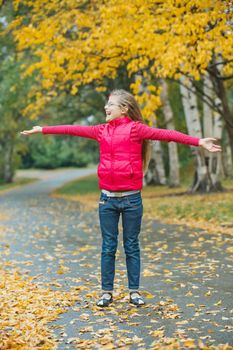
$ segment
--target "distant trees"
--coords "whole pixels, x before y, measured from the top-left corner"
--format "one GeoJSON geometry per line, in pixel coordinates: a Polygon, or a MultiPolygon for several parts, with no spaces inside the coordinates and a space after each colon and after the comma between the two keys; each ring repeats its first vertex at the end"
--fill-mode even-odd
{"type": "Polygon", "coordinates": [[[3,35],[4,30],[8,25],[11,19],[11,13],[7,11],[0,13],[0,85],[0,180],[7,182],[12,182],[14,171],[18,164],[17,147],[21,147],[17,141],[17,134],[19,126],[23,127],[24,123],[24,119],[21,112],[26,106],[28,102],[29,85],[28,82],[33,78],[22,78],[20,71],[20,66],[22,62],[15,48],[15,44],[10,34],[3,35]]]}

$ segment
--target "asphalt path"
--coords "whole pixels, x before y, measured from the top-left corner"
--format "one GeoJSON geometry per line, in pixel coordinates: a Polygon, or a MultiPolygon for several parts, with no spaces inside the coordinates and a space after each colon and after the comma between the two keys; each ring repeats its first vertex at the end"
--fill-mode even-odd
{"type": "MultiPolygon", "coordinates": [[[[128,304],[127,282],[125,266],[125,258],[121,242],[117,256],[114,302],[111,308],[99,311],[95,306],[95,300],[100,292],[100,255],[101,239],[98,222],[98,202],[95,209],[89,212],[82,210],[82,206],[77,202],[51,197],[51,192],[71,180],[90,174],[95,173],[96,169],[64,169],[66,170],[22,172],[17,176],[37,177],[38,181],[0,194],[0,213],[6,213],[10,218],[3,221],[6,229],[0,249],[3,253],[6,243],[9,248],[7,255],[2,255],[2,260],[14,262],[25,274],[36,276],[36,280],[41,286],[56,280],[64,291],[74,286],[80,287],[80,302],[63,314],[51,325],[58,342],[58,349],[102,349],[97,340],[106,334],[117,340],[115,348],[132,349],[152,349],[162,340],[154,333],[159,330],[163,339],[193,339],[196,343],[201,340],[205,345],[233,344],[232,301],[232,235],[212,234],[178,225],[166,225],[154,220],[143,220],[141,236],[142,264],[141,289],[147,303],[145,307],[137,308],[128,304]],[[87,342],[84,348],[71,340],[75,337],[87,342]],[[66,269],[61,276],[57,272],[62,259],[66,269]]],[[[120,242],[122,233],[120,229],[120,242]]]]}

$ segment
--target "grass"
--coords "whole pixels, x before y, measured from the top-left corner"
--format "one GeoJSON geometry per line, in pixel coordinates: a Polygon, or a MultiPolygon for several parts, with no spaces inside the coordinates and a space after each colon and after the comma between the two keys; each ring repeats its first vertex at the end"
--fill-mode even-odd
{"type": "MultiPolygon", "coordinates": [[[[227,191],[207,194],[186,194],[187,188],[187,182],[179,188],[170,188],[166,186],[147,186],[142,191],[144,210],[144,215],[146,218],[159,220],[165,223],[183,224],[194,227],[203,229],[208,232],[215,233],[233,233],[233,219],[232,215],[233,209],[233,179],[222,182],[227,191]]],[[[91,175],[69,183],[54,192],[54,196],[79,201],[83,206],[84,210],[96,209],[100,192],[98,188],[98,181],[96,175],[91,175]]]]}
{"type": "Polygon", "coordinates": [[[34,179],[30,178],[31,179],[25,178],[19,178],[14,181],[14,182],[6,184],[7,183],[2,183],[0,180],[0,193],[4,191],[6,191],[14,188],[20,186],[25,185],[32,182],[37,180],[38,179],[34,179]]]}
{"type": "Polygon", "coordinates": [[[71,195],[76,194],[83,195],[93,193],[99,194],[100,191],[98,187],[98,180],[96,175],[90,175],[82,178],[78,180],[72,181],[66,184],[60,188],[56,191],[57,194],[66,195],[71,195]]]}
{"type": "Polygon", "coordinates": [[[233,192],[231,186],[228,191],[208,194],[194,194],[190,195],[186,194],[180,195],[175,195],[171,193],[163,196],[156,194],[149,196],[144,196],[144,201],[146,209],[146,214],[150,217],[156,216],[155,217],[167,223],[186,224],[193,227],[203,228],[207,231],[221,233],[233,233],[233,220],[232,216],[233,208],[233,192]]]}

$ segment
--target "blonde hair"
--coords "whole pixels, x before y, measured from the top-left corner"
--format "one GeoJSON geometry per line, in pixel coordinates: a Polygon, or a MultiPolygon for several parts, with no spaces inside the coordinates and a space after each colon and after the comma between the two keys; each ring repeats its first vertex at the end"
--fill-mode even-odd
{"type": "MultiPolygon", "coordinates": [[[[129,116],[132,120],[139,121],[142,123],[145,123],[142,116],[139,106],[136,100],[132,94],[122,89],[117,89],[119,90],[113,90],[110,95],[113,96],[117,96],[119,99],[119,103],[120,107],[127,107],[127,116],[129,116]]],[[[151,155],[151,144],[149,140],[143,140],[142,150],[143,170],[144,174],[146,173],[150,161],[151,155]]]]}

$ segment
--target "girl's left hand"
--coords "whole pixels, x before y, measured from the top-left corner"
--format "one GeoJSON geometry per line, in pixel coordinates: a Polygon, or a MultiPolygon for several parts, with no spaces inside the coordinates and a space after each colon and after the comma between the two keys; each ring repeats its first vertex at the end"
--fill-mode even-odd
{"type": "Polygon", "coordinates": [[[214,141],[218,141],[214,138],[203,138],[199,140],[199,146],[200,146],[209,151],[210,152],[221,152],[222,150],[221,146],[214,143],[214,141]]]}
{"type": "Polygon", "coordinates": [[[22,135],[24,135],[28,136],[32,134],[38,133],[42,133],[42,127],[38,126],[34,126],[31,130],[25,130],[19,133],[22,135]]]}

